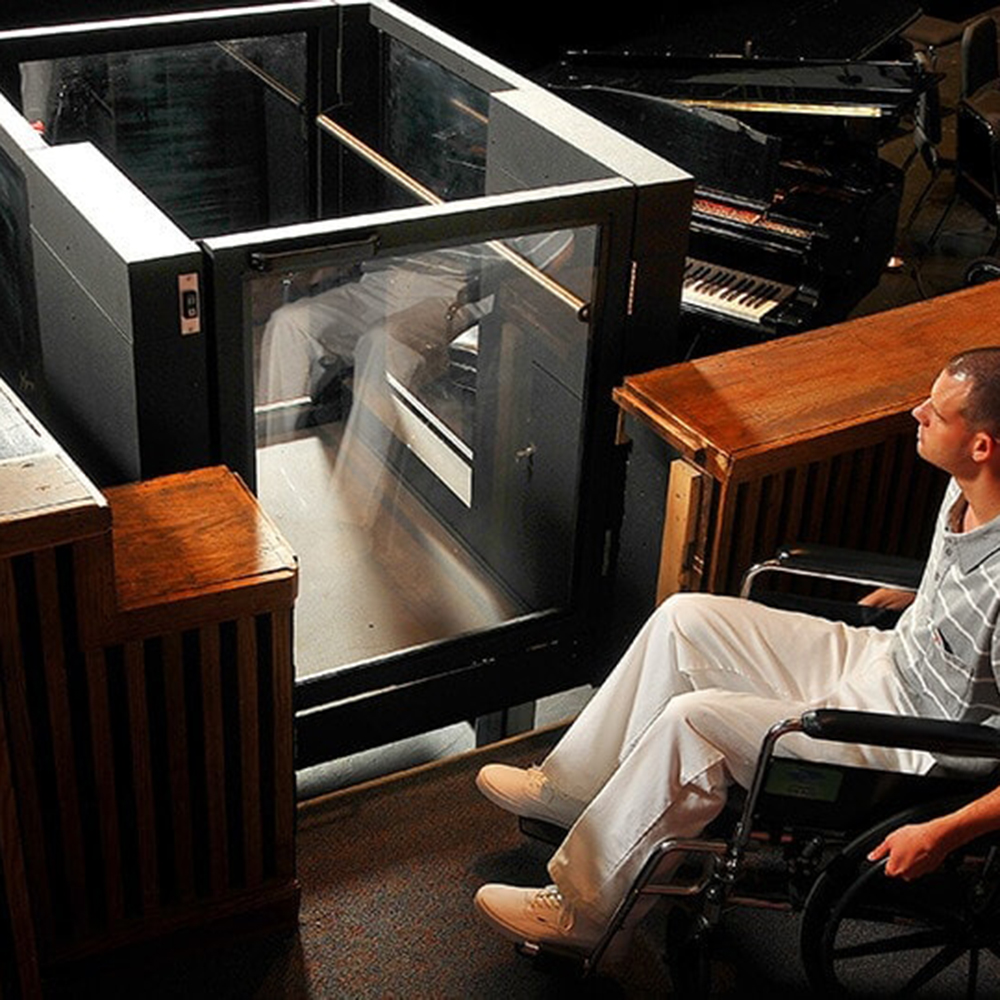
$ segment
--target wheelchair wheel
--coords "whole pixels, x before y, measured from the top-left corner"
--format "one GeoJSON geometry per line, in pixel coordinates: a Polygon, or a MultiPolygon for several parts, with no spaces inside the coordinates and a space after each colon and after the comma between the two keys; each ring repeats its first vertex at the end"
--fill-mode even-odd
{"type": "Polygon", "coordinates": [[[801,953],[811,987],[822,996],[996,996],[1000,987],[1000,902],[997,865],[992,850],[977,858],[965,854],[949,859],[941,869],[910,883],[883,875],[884,864],[868,862],[867,854],[888,832],[907,823],[918,822],[944,812],[940,805],[910,810],[866,832],[835,858],[814,883],[802,914],[801,953]]]}

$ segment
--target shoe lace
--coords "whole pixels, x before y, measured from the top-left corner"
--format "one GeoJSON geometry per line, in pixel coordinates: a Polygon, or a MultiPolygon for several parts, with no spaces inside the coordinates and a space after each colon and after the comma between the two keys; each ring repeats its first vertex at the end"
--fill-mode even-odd
{"type": "Polygon", "coordinates": [[[540,795],[542,791],[547,785],[547,780],[540,767],[532,765],[528,769],[528,782],[531,790],[535,795],[540,795]]]}
{"type": "Polygon", "coordinates": [[[531,905],[532,912],[539,921],[555,925],[565,930],[571,929],[573,918],[571,909],[555,885],[549,885],[536,893],[531,905]]]}

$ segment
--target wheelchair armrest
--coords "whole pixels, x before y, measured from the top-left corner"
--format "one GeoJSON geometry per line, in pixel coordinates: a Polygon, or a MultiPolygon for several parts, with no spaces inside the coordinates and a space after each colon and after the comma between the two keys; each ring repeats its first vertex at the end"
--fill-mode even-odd
{"type": "Polygon", "coordinates": [[[874,553],[817,544],[798,544],[793,546],[784,546],[778,552],[776,557],[780,565],[820,574],[833,572],[843,577],[857,579],[863,582],[875,578],[884,586],[914,591],[918,588],[924,567],[923,561],[915,558],[874,553]]]}
{"type": "Polygon", "coordinates": [[[1000,758],[1000,732],[990,726],[941,720],[837,709],[815,709],[801,715],[802,731],[811,737],[818,739],[929,751],[937,755],[963,757],[1000,758]]]}
{"type": "Polygon", "coordinates": [[[750,592],[754,579],[762,573],[773,572],[815,577],[872,586],[914,591],[918,588],[923,569],[923,562],[916,558],[873,553],[832,546],[806,543],[782,546],[773,558],[751,567],[746,573],[741,593],[746,597],[750,592]]]}

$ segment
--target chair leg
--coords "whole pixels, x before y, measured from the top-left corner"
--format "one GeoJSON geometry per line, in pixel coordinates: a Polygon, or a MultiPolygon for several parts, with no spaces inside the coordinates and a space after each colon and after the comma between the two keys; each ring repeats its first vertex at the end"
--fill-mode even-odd
{"type": "Polygon", "coordinates": [[[937,166],[932,172],[930,177],[923,188],[912,209],[902,230],[904,233],[908,233],[924,204],[927,197],[940,176],[941,170],[937,166]]]}
{"type": "Polygon", "coordinates": [[[957,188],[953,193],[945,209],[931,234],[928,245],[933,248],[945,221],[950,214],[958,198],[957,188]]]}

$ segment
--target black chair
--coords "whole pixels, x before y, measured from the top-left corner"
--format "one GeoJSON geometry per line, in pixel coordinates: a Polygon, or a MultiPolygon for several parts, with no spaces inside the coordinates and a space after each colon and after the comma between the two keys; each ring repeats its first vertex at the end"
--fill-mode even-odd
{"type": "Polygon", "coordinates": [[[922,14],[902,32],[902,37],[912,45],[916,53],[925,53],[932,68],[936,62],[937,51],[961,38],[963,31],[962,23],[922,14]]]}
{"type": "Polygon", "coordinates": [[[946,168],[954,168],[955,162],[942,156],[940,148],[942,139],[942,116],[938,77],[930,72],[929,57],[919,51],[914,56],[924,72],[926,84],[917,101],[913,116],[913,149],[902,164],[904,174],[917,159],[923,162],[928,172],[928,179],[915,201],[903,227],[903,232],[908,232],[919,214],[927,197],[946,168]]]}
{"type": "Polygon", "coordinates": [[[961,39],[960,88],[959,96],[963,99],[968,98],[986,84],[997,79],[1000,74],[1000,64],[998,60],[997,23],[990,17],[986,16],[975,20],[964,28],[961,39]]]}
{"type": "Polygon", "coordinates": [[[1000,279],[1000,258],[985,256],[973,260],[966,266],[963,276],[963,285],[969,287],[1000,279]]]}
{"type": "Polygon", "coordinates": [[[987,253],[992,255],[1000,242],[1000,211],[997,206],[1000,195],[1000,68],[996,23],[991,17],[983,17],[969,24],[963,32],[962,47],[960,98],[957,109],[957,151],[955,165],[956,181],[955,190],[930,239],[934,243],[957,198],[961,196],[980,212],[997,231],[987,253]]]}

